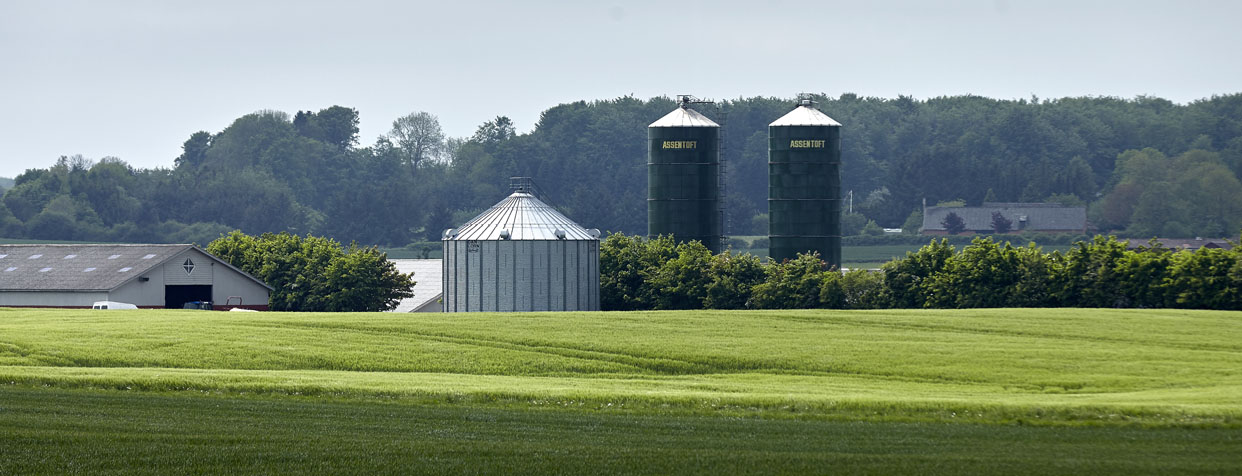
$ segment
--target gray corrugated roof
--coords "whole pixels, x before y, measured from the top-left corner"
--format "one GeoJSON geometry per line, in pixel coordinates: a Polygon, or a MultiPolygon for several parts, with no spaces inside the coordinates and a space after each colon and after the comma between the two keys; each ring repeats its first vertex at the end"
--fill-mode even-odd
{"type": "MultiPolygon", "coordinates": [[[[109,291],[152,270],[177,255],[189,249],[195,249],[207,255],[211,255],[193,245],[185,244],[17,244],[13,245],[0,245],[0,290],[47,291],[109,291]]],[[[270,289],[265,283],[212,256],[227,267],[270,289]]]]}
{"type": "Polygon", "coordinates": [[[417,284],[413,287],[414,296],[401,300],[393,312],[412,312],[433,300],[438,299],[442,291],[442,261],[438,259],[390,259],[400,273],[414,273],[414,279],[417,284]]]}
{"type": "Polygon", "coordinates": [[[992,213],[998,211],[1006,218],[1012,221],[1012,232],[1020,231],[1020,216],[1026,216],[1025,231],[1052,230],[1083,230],[1086,226],[1086,207],[1050,207],[1045,204],[1032,204],[1028,207],[1021,204],[1006,204],[1013,206],[997,207],[927,207],[924,215],[923,230],[946,230],[942,222],[949,213],[955,213],[965,221],[965,230],[972,231],[993,230],[992,213]]]}
{"type": "Polygon", "coordinates": [[[565,240],[598,240],[598,232],[593,233],[581,227],[554,209],[525,191],[517,191],[491,208],[455,230],[455,236],[445,236],[444,240],[501,240],[502,231],[508,231],[510,240],[557,240],[556,230],[563,230],[565,240]]]}
{"type": "Polygon", "coordinates": [[[695,110],[688,108],[679,107],[649,125],[649,128],[668,127],[719,127],[719,125],[710,119],[695,110]]]}
{"type": "Polygon", "coordinates": [[[813,107],[800,105],[793,110],[770,124],[770,126],[841,126],[841,124],[813,107]]]}

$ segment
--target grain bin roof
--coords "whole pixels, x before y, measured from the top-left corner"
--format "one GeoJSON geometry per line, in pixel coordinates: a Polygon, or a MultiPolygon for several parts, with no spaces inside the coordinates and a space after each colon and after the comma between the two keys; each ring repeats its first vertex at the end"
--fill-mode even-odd
{"type": "Polygon", "coordinates": [[[683,107],[679,107],[648,126],[651,128],[666,127],[719,127],[719,125],[710,119],[698,112],[692,109],[683,107]]]}
{"type": "Polygon", "coordinates": [[[818,110],[806,105],[800,105],[793,110],[770,124],[772,126],[841,126],[841,124],[818,110]]]}
{"type": "Polygon", "coordinates": [[[565,240],[598,240],[598,233],[586,230],[526,191],[517,191],[492,207],[444,237],[445,240],[558,240],[557,231],[562,231],[565,240]],[[504,232],[508,232],[508,238],[503,237],[504,232]]]}
{"type": "MultiPolygon", "coordinates": [[[[196,246],[188,244],[17,244],[13,245],[0,245],[0,290],[15,291],[107,291],[112,290],[158,267],[186,250],[194,249],[206,255],[211,256],[196,246]]],[[[217,258],[218,262],[269,289],[268,285],[217,258]]]]}

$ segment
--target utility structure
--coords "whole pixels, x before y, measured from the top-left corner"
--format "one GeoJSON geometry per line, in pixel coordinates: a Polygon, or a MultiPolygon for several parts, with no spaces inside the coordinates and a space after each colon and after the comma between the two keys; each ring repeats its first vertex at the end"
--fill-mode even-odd
{"type": "Polygon", "coordinates": [[[690,107],[695,104],[711,104],[688,95],[679,95],[676,109],[649,125],[648,184],[648,236],[673,235],[678,242],[699,241],[715,254],[721,251],[723,213],[720,196],[720,125],[690,107]]]}
{"type": "Polygon", "coordinates": [[[599,311],[599,255],[600,233],[598,229],[584,229],[537,197],[531,179],[514,177],[511,184],[512,193],[506,198],[460,227],[445,230],[442,239],[443,258],[442,265],[443,310],[447,312],[510,311],[599,311]]]}
{"type": "Polygon", "coordinates": [[[840,172],[840,134],[841,124],[815,108],[814,103],[809,97],[802,97],[794,109],[769,125],[769,257],[776,262],[795,258],[798,253],[817,252],[829,267],[841,267],[841,238],[840,225],[841,199],[840,172]]]}

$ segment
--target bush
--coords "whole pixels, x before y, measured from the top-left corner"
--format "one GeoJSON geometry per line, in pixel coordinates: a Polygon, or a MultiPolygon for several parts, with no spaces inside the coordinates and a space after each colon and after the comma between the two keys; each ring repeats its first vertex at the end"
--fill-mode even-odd
{"type": "Polygon", "coordinates": [[[825,271],[825,264],[819,257],[818,253],[800,254],[794,259],[781,263],[768,264],[766,278],[764,282],[755,286],[752,292],[751,307],[762,309],[802,309],[823,307],[820,299],[821,289],[829,273],[836,274],[835,271],[825,271]]]}
{"type": "Polygon", "coordinates": [[[268,233],[255,237],[234,231],[208,244],[207,251],[274,287],[269,303],[270,309],[284,311],[325,311],[336,312],[381,311],[394,309],[400,299],[412,296],[412,274],[401,274],[387,256],[374,247],[362,248],[352,244],[346,249],[332,239],[308,236],[304,239],[287,233],[274,234],[268,233]]]}

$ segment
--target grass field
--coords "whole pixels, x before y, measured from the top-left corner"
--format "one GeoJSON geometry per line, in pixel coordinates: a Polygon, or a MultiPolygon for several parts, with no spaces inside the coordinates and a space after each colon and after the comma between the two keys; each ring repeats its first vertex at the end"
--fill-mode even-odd
{"type": "Polygon", "coordinates": [[[1242,313],[1146,310],[813,311],[488,314],[450,315],[234,313],[183,311],[86,311],[2,309],[0,313],[0,454],[0,473],[168,471],[189,463],[194,472],[270,472],[295,466],[302,472],[406,472],[395,468],[440,468],[452,472],[618,472],[622,473],[821,472],[840,466],[859,473],[926,472],[977,473],[1238,473],[1242,468],[1242,313]]]}

